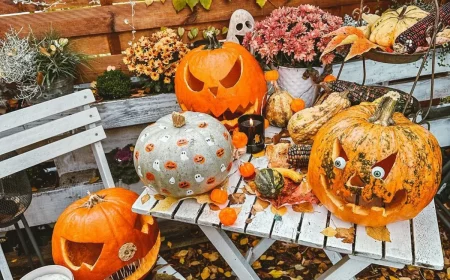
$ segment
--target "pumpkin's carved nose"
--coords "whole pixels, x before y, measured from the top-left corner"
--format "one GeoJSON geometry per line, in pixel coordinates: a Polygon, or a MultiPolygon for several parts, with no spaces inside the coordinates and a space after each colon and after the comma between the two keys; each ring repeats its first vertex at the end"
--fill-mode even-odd
{"type": "Polygon", "coordinates": [[[215,96],[217,96],[218,91],[218,87],[217,86],[215,87],[209,87],[210,92],[215,96]]]}
{"type": "Polygon", "coordinates": [[[360,174],[355,173],[354,175],[350,177],[346,184],[346,185],[352,193],[359,194],[361,191],[366,185],[366,184],[359,175],[360,174]]]}

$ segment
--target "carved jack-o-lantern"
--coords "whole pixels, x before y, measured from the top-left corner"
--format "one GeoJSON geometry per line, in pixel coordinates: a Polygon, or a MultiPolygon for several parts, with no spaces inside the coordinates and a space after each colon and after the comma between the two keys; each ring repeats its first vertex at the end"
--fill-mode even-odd
{"type": "Polygon", "coordinates": [[[188,53],[181,61],[177,69],[175,80],[175,90],[178,101],[182,109],[210,114],[222,121],[227,127],[234,127],[237,123],[237,118],[244,114],[260,113],[261,104],[267,88],[262,69],[257,61],[244,47],[232,42],[219,43],[214,36],[210,35],[210,44],[196,48],[188,53]]]}
{"type": "Polygon", "coordinates": [[[255,24],[253,16],[247,11],[242,9],[238,9],[233,13],[231,17],[228,31],[226,40],[237,43],[242,44],[243,39],[246,34],[253,31],[255,24]]]}
{"type": "Polygon", "coordinates": [[[112,188],[103,190],[74,202],[61,214],[55,226],[52,239],[52,253],[55,264],[66,266],[73,272],[75,279],[101,280],[106,279],[143,279],[154,265],[157,259],[160,245],[160,237],[157,222],[150,216],[144,216],[132,212],[131,207],[138,197],[136,193],[120,188],[112,188]]]}
{"type": "Polygon", "coordinates": [[[392,113],[397,95],[391,94],[377,106],[371,105],[361,105],[350,108],[334,117],[321,128],[315,138],[311,153],[308,172],[308,179],[315,194],[327,209],[341,219],[354,223],[369,226],[382,226],[395,221],[411,219],[430,203],[436,192],[440,181],[442,158],[438,142],[432,134],[421,126],[413,123],[399,113],[392,113]]]}

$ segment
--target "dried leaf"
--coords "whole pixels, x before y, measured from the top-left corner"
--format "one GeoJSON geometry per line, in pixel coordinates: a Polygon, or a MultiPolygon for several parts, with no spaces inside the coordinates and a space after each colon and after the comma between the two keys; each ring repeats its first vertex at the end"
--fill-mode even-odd
{"type": "Polygon", "coordinates": [[[285,273],[284,271],[278,270],[272,270],[268,273],[274,278],[278,278],[282,277],[285,273]]]}
{"type": "Polygon", "coordinates": [[[97,180],[98,182],[100,178],[98,177],[94,177],[90,179],[88,183],[91,184],[93,184],[97,182],[97,180]]]}
{"type": "Polygon", "coordinates": [[[146,0],[144,1],[146,5],[146,6],[150,6],[154,1],[155,0],[146,0]]]}
{"type": "Polygon", "coordinates": [[[386,226],[378,227],[370,227],[366,226],[366,231],[367,235],[371,237],[376,240],[381,241],[391,242],[390,235],[390,233],[386,226]]]}
{"type": "Polygon", "coordinates": [[[320,232],[324,235],[328,237],[334,237],[336,235],[337,231],[335,229],[331,227],[328,227],[326,228],[322,231],[320,232]]]}
{"type": "Polygon", "coordinates": [[[238,216],[242,209],[242,207],[233,207],[233,208],[235,211],[237,216],[238,216]]]}
{"type": "Polygon", "coordinates": [[[251,218],[247,218],[245,222],[247,224],[251,223],[252,221],[252,219],[251,218]]]}
{"type": "Polygon", "coordinates": [[[306,213],[313,213],[314,211],[314,210],[313,206],[311,202],[304,202],[304,203],[293,205],[292,206],[293,211],[297,212],[306,213]]]}
{"type": "Polygon", "coordinates": [[[200,264],[202,264],[198,261],[194,261],[190,263],[189,262],[189,266],[196,266],[200,264]]]}
{"type": "Polygon", "coordinates": [[[284,206],[279,208],[278,209],[272,206],[271,205],[271,210],[274,215],[282,216],[287,213],[287,207],[284,206]]]}
{"type": "Polygon", "coordinates": [[[214,252],[212,253],[204,253],[202,254],[204,258],[208,259],[211,263],[212,262],[216,261],[219,257],[219,256],[218,252],[214,252]]]}
{"type": "Polygon", "coordinates": [[[224,274],[224,276],[228,277],[227,278],[231,277],[231,275],[232,275],[230,271],[226,271],[224,274]]]}
{"type": "Polygon", "coordinates": [[[268,256],[266,259],[267,261],[274,260],[274,257],[272,256],[268,256]]]}
{"type": "Polygon", "coordinates": [[[249,184],[252,183],[253,183],[254,186],[254,182],[252,181],[250,182],[249,183],[244,185],[244,187],[243,192],[247,194],[254,195],[256,194],[255,189],[249,184]]]}
{"type": "Polygon", "coordinates": [[[210,276],[210,269],[207,267],[205,267],[202,272],[201,275],[200,275],[203,280],[208,279],[210,276]]]}
{"type": "Polygon", "coordinates": [[[141,197],[141,203],[144,204],[148,201],[149,201],[151,196],[149,194],[145,194],[145,195],[141,197]]]}
{"type": "Polygon", "coordinates": [[[230,205],[237,204],[243,204],[245,201],[246,197],[244,193],[237,193],[229,195],[230,205]]]}
{"type": "Polygon", "coordinates": [[[232,233],[231,238],[232,236],[232,240],[237,240],[238,236],[239,238],[239,233],[232,233]]]}
{"type": "Polygon", "coordinates": [[[220,210],[220,207],[213,203],[210,203],[209,206],[212,211],[216,211],[220,210]]]}
{"type": "Polygon", "coordinates": [[[294,266],[295,270],[302,270],[306,268],[300,264],[297,264],[294,266]]]}
{"type": "Polygon", "coordinates": [[[248,240],[249,242],[248,238],[244,238],[240,240],[240,245],[244,245],[248,244],[248,240]]]}
{"type": "Polygon", "coordinates": [[[186,250],[182,250],[175,254],[176,257],[181,257],[179,258],[184,257],[188,254],[188,252],[190,251],[186,250]]]}
{"type": "Polygon", "coordinates": [[[336,228],[337,233],[336,233],[335,237],[338,238],[343,238],[342,242],[345,243],[354,243],[355,230],[352,226],[351,228],[336,228]]]}
{"type": "Polygon", "coordinates": [[[169,240],[167,243],[167,247],[170,248],[172,248],[172,244],[169,240]]]}
{"type": "Polygon", "coordinates": [[[256,261],[252,264],[252,268],[256,270],[257,269],[263,268],[262,267],[261,263],[260,261],[256,261]]]}
{"type": "Polygon", "coordinates": [[[32,188],[32,192],[37,192],[38,190],[39,189],[33,186],[32,188]]]}
{"type": "Polygon", "coordinates": [[[220,273],[224,273],[224,269],[220,267],[218,267],[218,272],[220,273]]]}
{"type": "Polygon", "coordinates": [[[159,194],[155,194],[154,197],[156,200],[164,200],[166,197],[163,195],[159,194]]]}
{"type": "Polygon", "coordinates": [[[132,94],[131,97],[134,98],[139,97],[143,97],[147,96],[145,94],[145,90],[141,90],[143,89],[139,90],[138,90],[136,94],[132,94]]]}

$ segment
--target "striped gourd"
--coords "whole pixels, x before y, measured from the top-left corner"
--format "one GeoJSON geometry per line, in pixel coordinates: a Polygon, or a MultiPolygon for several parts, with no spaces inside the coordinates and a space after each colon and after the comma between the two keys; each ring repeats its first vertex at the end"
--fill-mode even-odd
{"type": "MultiPolygon", "coordinates": [[[[415,52],[418,47],[422,46],[427,45],[427,31],[430,27],[434,26],[435,20],[435,11],[427,16],[399,35],[395,41],[394,47],[394,51],[398,53],[407,53],[411,54],[415,52]]],[[[441,7],[439,12],[440,16],[440,21],[444,27],[450,25],[450,3],[446,3],[441,7]]]]}

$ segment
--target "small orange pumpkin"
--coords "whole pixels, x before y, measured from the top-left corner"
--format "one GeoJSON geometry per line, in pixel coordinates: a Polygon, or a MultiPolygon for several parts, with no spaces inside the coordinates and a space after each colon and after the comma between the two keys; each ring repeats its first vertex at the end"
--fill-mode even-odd
{"type": "Polygon", "coordinates": [[[277,70],[269,70],[271,71],[266,71],[265,74],[265,80],[269,82],[273,81],[277,81],[279,77],[279,74],[277,70]]]}
{"type": "Polygon", "coordinates": [[[222,209],[219,214],[219,218],[221,223],[226,226],[230,226],[234,224],[237,219],[237,214],[235,209],[233,208],[228,207],[223,209],[222,209]]]}
{"type": "Polygon", "coordinates": [[[218,204],[224,204],[228,199],[228,195],[227,191],[226,191],[219,189],[215,189],[211,192],[210,197],[210,199],[214,202],[218,204]]]}
{"type": "Polygon", "coordinates": [[[298,98],[293,100],[290,105],[291,109],[293,112],[297,112],[304,109],[305,107],[305,103],[303,99],[298,98]]]}
{"type": "Polygon", "coordinates": [[[323,82],[329,82],[336,81],[337,79],[334,75],[330,74],[328,75],[324,78],[323,82]]]}
{"type": "Polygon", "coordinates": [[[246,178],[253,176],[255,173],[255,168],[253,164],[249,162],[244,162],[246,163],[241,164],[239,168],[239,170],[242,176],[246,178]]]}
{"type": "Polygon", "coordinates": [[[242,148],[246,146],[248,142],[248,138],[246,134],[242,132],[241,132],[237,129],[235,129],[233,133],[232,140],[232,142],[235,148],[238,148],[236,149],[242,148]]]}

